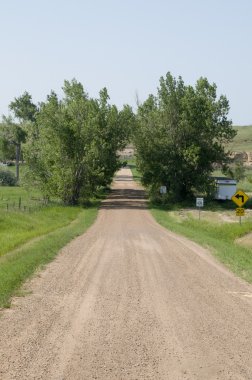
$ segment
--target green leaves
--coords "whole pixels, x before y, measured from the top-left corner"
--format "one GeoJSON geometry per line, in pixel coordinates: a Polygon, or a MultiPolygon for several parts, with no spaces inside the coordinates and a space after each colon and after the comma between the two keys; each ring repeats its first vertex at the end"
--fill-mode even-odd
{"type": "Polygon", "coordinates": [[[10,110],[14,113],[15,117],[19,119],[21,122],[30,121],[32,122],[35,121],[35,115],[37,111],[37,109],[36,105],[32,103],[32,99],[31,95],[27,92],[23,92],[25,93],[11,102],[9,106],[10,110]]]}
{"type": "Polygon", "coordinates": [[[216,94],[217,88],[215,84],[210,84],[206,78],[200,78],[194,87],[185,85],[181,77],[174,79],[169,72],[165,78],[161,76],[157,96],[150,95],[148,99],[138,108],[137,121],[137,131],[135,135],[135,140],[137,151],[137,161],[140,169],[143,174],[143,183],[153,189],[157,189],[162,185],[166,185],[170,194],[178,200],[189,195],[194,191],[207,191],[209,184],[208,178],[211,172],[214,163],[223,164],[227,161],[227,155],[224,150],[224,144],[233,139],[236,133],[232,127],[232,122],[228,118],[229,105],[226,97],[222,96],[218,99],[216,94]]]}
{"type": "Polygon", "coordinates": [[[115,106],[109,104],[109,96],[106,88],[100,91],[100,97],[96,99],[90,98],[80,82],[73,80],[64,82],[64,97],[60,101],[54,92],[49,95],[46,102],[41,104],[39,112],[35,115],[38,128],[38,134],[34,140],[33,133],[29,135],[26,151],[26,156],[34,177],[42,190],[47,196],[54,195],[59,196],[66,204],[76,204],[83,198],[87,198],[95,192],[99,187],[108,185],[111,181],[115,172],[119,167],[119,161],[117,155],[117,151],[125,146],[131,134],[131,126],[134,119],[132,110],[127,106],[120,112],[115,106]]]}

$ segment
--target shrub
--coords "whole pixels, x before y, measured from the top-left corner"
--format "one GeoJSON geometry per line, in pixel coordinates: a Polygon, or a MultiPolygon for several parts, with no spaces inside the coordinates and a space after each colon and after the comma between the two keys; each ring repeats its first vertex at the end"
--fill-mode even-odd
{"type": "Polygon", "coordinates": [[[17,181],[14,174],[10,171],[4,170],[0,170],[0,186],[15,186],[17,183],[17,181]]]}

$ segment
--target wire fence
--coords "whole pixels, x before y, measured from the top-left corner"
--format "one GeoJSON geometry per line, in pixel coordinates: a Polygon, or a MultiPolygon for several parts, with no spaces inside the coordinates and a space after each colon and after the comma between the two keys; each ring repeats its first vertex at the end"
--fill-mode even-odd
{"type": "Polygon", "coordinates": [[[32,197],[24,197],[18,196],[20,197],[10,196],[4,196],[0,197],[0,210],[8,212],[31,212],[36,211],[48,205],[48,199],[46,199],[38,197],[30,196],[32,197]]]}

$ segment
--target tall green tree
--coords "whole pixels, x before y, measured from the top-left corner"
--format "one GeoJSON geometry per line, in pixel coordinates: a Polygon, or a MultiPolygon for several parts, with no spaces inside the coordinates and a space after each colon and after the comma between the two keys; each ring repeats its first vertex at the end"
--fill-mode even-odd
{"type": "Polygon", "coordinates": [[[5,153],[12,152],[12,146],[16,147],[15,148],[16,174],[17,181],[19,181],[19,164],[21,156],[21,152],[22,144],[25,143],[28,130],[35,121],[36,114],[37,110],[37,106],[32,102],[32,97],[28,92],[24,92],[24,94],[17,98],[16,98],[10,103],[9,108],[13,115],[8,117],[4,116],[2,121],[1,128],[1,136],[2,146],[5,153]]]}
{"type": "Polygon", "coordinates": [[[26,132],[19,124],[15,123],[13,119],[11,117],[7,117],[3,116],[1,126],[1,132],[0,130],[2,143],[5,148],[5,152],[10,151],[11,151],[11,147],[14,146],[15,148],[16,171],[16,177],[17,183],[19,180],[19,164],[21,152],[21,146],[26,140],[26,132]]]}
{"type": "Polygon", "coordinates": [[[133,112],[127,107],[120,111],[114,106],[109,104],[109,97],[106,89],[101,90],[99,99],[90,98],[80,83],[74,80],[65,82],[63,89],[64,95],[63,99],[59,99],[53,91],[48,97],[46,102],[42,103],[36,117],[38,133],[34,139],[34,133],[30,131],[28,137],[28,141],[26,145],[26,157],[34,177],[46,196],[59,196],[66,204],[77,204],[81,198],[90,196],[97,188],[108,184],[119,165],[117,151],[126,144],[128,125],[133,119],[133,112]]]}
{"type": "Polygon", "coordinates": [[[0,124],[0,160],[3,161],[15,160],[15,147],[14,145],[9,143],[10,142],[6,139],[4,131],[4,126],[1,122],[0,124]]]}
{"type": "Polygon", "coordinates": [[[139,107],[137,116],[138,126],[135,139],[136,143],[138,164],[143,174],[143,182],[156,192],[160,185],[165,185],[172,196],[178,199],[184,198],[196,191],[208,191],[211,185],[209,177],[214,163],[225,166],[229,158],[225,150],[225,144],[232,140],[236,133],[232,126],[232,122],[228,119],[229,105],[225,96],[217,97],[216,84],[210,84],[206,78],[200,78],[194,87],[185,85],[181,77],[177,80],[169,72],[165,78],[161,77],[157,95],[152,95],[139,107]]]}
{"type": "Polygon", "coordinates": [[[14,115],[21,123],[28,122],[35,122],[35,118],[37,110],[38,110],[36,105],[34,104],[32,100],[32,96],[26,91],[21,96],[16,98],[10,103],[9,108],[14,114],[14,115]]]}

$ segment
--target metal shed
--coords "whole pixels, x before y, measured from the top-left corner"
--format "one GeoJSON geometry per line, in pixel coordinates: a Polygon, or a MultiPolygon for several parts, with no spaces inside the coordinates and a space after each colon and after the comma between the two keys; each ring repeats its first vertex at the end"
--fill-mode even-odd
{"type": "Polygon", "coordinates": [[[229,178],[223,177],[213,177],[216,187],[215,195],[215,199],[220,200],[231,200],[231,198],[235,193],[237,189],[237,180],[229,178]]]}

